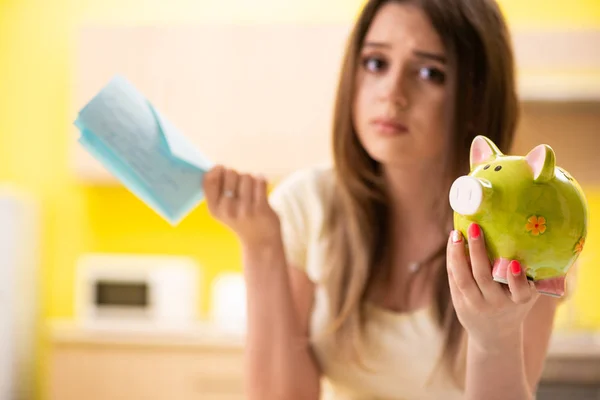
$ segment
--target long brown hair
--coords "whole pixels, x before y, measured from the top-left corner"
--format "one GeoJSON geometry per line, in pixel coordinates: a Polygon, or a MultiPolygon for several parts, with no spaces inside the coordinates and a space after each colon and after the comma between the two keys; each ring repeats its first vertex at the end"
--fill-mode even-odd
{"type": "MultiPolygon", "coordinates": [[[[472,140],[478,134],[484,134],[495,142],[505,153],[510,149],[519,114],[518,101],[515,91],[513,56],[508,30],[497,4],[491,0],[371,0],[366,3],[350,36],[341,71],[335,108],[333,132],[333,147],[336,175],[336,183],[325,229],[328,234],[329,264],[330,268],[325,284],[330,304],[330,313],[334,316],[331,327],[336,336],[338,349],[350,350],[353,355],[358,355],[366,317],[362,305],[374,276],[386,267],[382,259],[389,227],[389,202],[378,163],[370,157],[360,143],[352,121],[352,109],[355,92],[355,79],[364,38],[378,10],[389,1],[415,4],[423,10],[438,33],[456,66],[457,74],[453,136],[447,151],[448,174],[441,189],[447,193],[453,179],[469,171],[469,151],[472,140]]],[[[459,383],[464,378],[460,360],[464,335],[451,301],[446,268],[440,268],[435,280],[436,290],[435,307],[439,324],[445,333],[442,360],[459,383]]],[[[445,228],[451,224],[451,210],[446,204],[444,215],[445,228]]]]}

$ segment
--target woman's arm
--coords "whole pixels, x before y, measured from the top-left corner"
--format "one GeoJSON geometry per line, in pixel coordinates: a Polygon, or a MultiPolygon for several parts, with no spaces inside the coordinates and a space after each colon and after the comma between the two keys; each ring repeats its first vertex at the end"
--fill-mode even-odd
{"type": "Polygon", "coordinates": [[[467,383],[469,398],[503,399],[532,399],[535,394],[542,371],[552,329],[557,300],[546,296],[540,296],[524,322],[522,331],[503,342],[498,343],[496,347],[483,349],[476,345],[470,343],[468,347],[467,364],[467,383]]]}
{"type": "Polygon", "coordinates": [[[534,394],[537,392],[538,385],[543,371],[553,327],[555,315],[560,299],[553,298],[548,296],[540,296],[525,320],[523,341],[524,345],[525,366],[528,384],[534,394]]]}
{"type": "Polygon", "coordinates": [[[448,271],[451,294],[458,317],[468,334],[466,382],[466,399],[505,400],[532,400],[540,376],[552,328],[556,302],[540,296],[533,284],[528,281],[524,270],[518,261],[498,260],[507,263],[507,286],[494,281],[491,273],[492,269],[485,247],[483,233],[478,225],[472,224],[468,230],[469,257],[465,254],[464,239],[459,231],[452,232],[448,247],[448,271]]]}
{"type": "Polygon", "coordinates": [[[467,358],[466,383],[466,399],[503,399],[526,400],[532,399],[532,394],[528,384],[525,368],[522,332],[504,341],[493,348],[483,348],[471,342],[468,343],[467,358]]]}
{"type": "Polygon", "coordinates": [[[308,324],[314,289],[313,284],[303,272],[293,267],[287,268],[282,242],[266,247],[244,249],[244,271],[246,279],[248,307],[248,327],[246,347],[246,387],[248,399],[255,400],[283,399],[288,400],[300,399],[313,400],[319,399],[320,389],[320,372],[310,350],[308,339],[308,324]]]}
{"type": "MultiPolygon", "coordinates": [[[[248,325],[245,364],[245,374],[247,397],[251,400],[289,400],[300,399],[313,400],[319,398],[320,381],[318,369],[311,355],[308,340],[308,322],[314,289],[307,276],[298,270],[290,274],[283,238],[283,226],[290,226],[289,221],[281,221],[268,200],[266,181],[262,178],[244,174],[217,165],[205,175],[203,182],[208,208],[212,215],[231,229],[238,236],[242,249],[247,296],[248,325]]],[[[292,238],[300,245],[300,238],[292,238]]]]}

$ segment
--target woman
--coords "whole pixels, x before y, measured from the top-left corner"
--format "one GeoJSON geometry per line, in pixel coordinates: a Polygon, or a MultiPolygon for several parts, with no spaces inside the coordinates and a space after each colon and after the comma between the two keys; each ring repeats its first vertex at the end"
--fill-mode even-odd
{"type": "Polygon", "coordinates": [[[497,5],[491,0],[439,0],[397,1],[373,0],[366,3],[350,39],[341,74],[333,128],[334,167],[298,171],[279,185],[268,201],[265,180],[218,166],[207,175],[204,183],[210,212],[235,232],[241,241],[248,299],[247,392],[250,399],[321,399],[321,376],[326,379],[331,397],[337,399],[532,399],[541,374],[557,300],[539,294],[529,285],[521,266],[513,261],[507,286],[494,282],[485,252],[485,232],[473,224],[466,239],[451,230],[452,222],[447,193],[454,178],[468,172],[470,143],[479,132],[487,135],[505,152],[510,148],[518,113],[509,34],[497,5]]]}

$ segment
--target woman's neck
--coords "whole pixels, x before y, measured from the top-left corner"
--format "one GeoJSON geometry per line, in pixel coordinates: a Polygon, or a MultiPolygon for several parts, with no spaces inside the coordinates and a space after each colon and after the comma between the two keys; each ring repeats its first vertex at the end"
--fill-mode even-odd
{"type": "Polygon", "coordinates": [[[418,235],[435,227],[441,227],[445,225],[445,221],[441,221],[440,210],[444,208],[447,202],[444,196],[444,176],[440,167],[429,165],[411,169],[388,167],[384,168],[384,174],[388,193],[390,197],[391,215],[394,225],[402,230],[418,235]]]}
{"type": "Polygon", "coordinates": [[[394,310],[412,310],[430,303],[433,291],[432,280],[434,272],[432,265],[420,265],[423,261],[431,260],[446,245],[447,237],[445,230],[447,223],[441,212],[443,207],[447,207],[447,201],[444,197],[444,175],[442,170],[429,166],[420,170],[413,169],[409,170],[386,168],[384,174],[390,199],[391,225],[388,252],[386,256],[389,269],[375,287],[374,300],[384,307],[394,310]],[[421,267],[417,273],[410,267],[416,261],[421,267]]]}

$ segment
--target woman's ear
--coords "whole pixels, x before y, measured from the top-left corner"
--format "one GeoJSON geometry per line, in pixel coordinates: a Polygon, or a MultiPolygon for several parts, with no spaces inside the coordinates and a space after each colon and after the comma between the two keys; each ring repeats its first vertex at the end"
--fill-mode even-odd
{"type": "Polygon", "coordinates": [[[480,135],[475,137],[472,143],[470,151],[470,165],[471,171],[478,165],[487,162],[491,161],[497,157],[503,155],[496,145],[489,139],[484,136],[480,135]]]}

